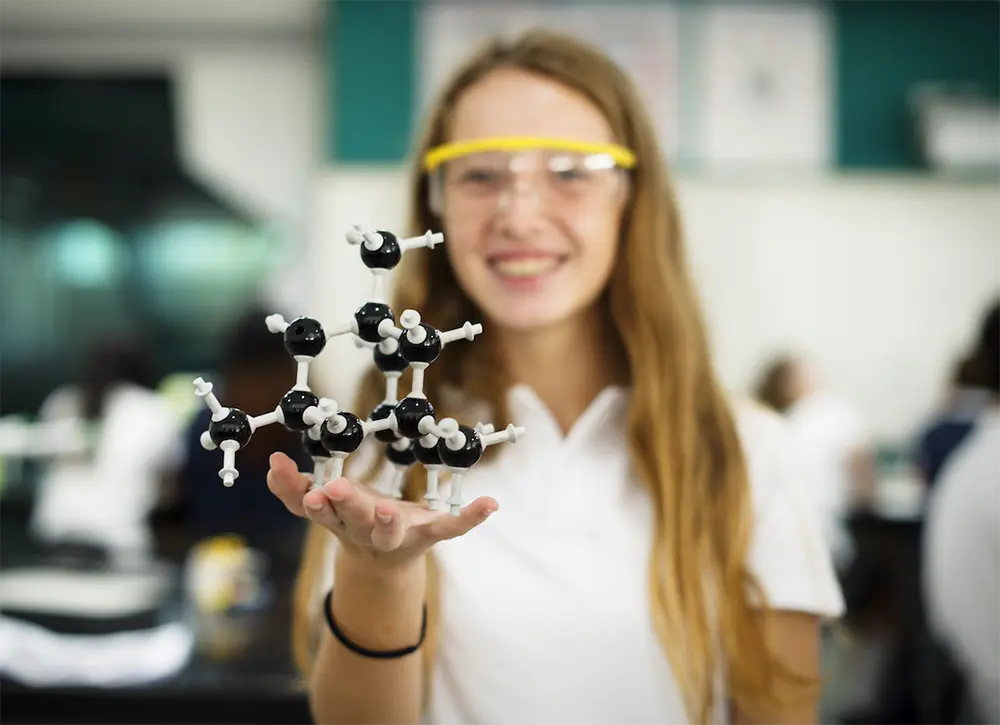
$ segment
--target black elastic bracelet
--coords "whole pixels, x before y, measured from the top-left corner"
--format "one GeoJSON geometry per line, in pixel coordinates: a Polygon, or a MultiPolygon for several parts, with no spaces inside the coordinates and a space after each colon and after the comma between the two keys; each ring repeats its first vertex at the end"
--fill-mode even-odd
{"type": "Polygon", "coordinates": [[[404,657],[417,651],[421,646],[425,639],[427,624],[427,611],[426,602],[423,606],[421,629],[418,642],[410,647],[389,651],[377,651],[364,648],[349,640],[339,628],[336,623],[332,613],[332,596],[333,590],[331,589],[324,599],[323,607],[327,623],[331,632],[344,647],[355,653],[369,658],[384,659],[392,659],[404,657]]]}

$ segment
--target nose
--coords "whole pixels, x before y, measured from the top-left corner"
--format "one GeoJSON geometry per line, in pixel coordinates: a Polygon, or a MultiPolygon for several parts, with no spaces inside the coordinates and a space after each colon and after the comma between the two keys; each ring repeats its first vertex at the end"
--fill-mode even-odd
{"type": "Polygon", "coordinates": [[[529,234],[536,230],[542,220],[542,201],[536,185],[522,177],[515,177],[503,192],[498,200],[497,213],[496,218],[499,230],[517,236],[529,234]]]}

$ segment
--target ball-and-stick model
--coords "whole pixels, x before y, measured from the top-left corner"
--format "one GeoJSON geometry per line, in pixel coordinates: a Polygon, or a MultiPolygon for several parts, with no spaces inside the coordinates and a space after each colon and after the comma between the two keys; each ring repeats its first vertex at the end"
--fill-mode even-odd
{"type": "Polygon", "coordinates": [[[437,452],[442,462],[451,471],[451,494],[448,500],[451,512],[456,515],[461,508],[462,500],[461,486],[463,477],[480,459],[488,446],[506,442],[514,443],[517,439],[525,434],[525,429],[511,424],[502,432],[494,432],[493,427],[480,425],[475,428],[461,425],[453,418],[444,418],[439,425],[441,437],[437,445],[437,452]]]}
{"type": "Polygon", "coordinates": [[[225,486],[231,487],[240,474],[235,467],[235,453],[247,444],[256,429],[275,422],[283,422],[283,415],[280,407],[270,413],[254,417],[236,408],[227,408],[222,406],[214,394],[212,384],[199,377],[194,382],[196,394],[204,400],[211,411],[212,415],[208,430],[203,433],[200,439],[202,446],[209,451],[220,447],[224,454],[223,468],[218,472],[225,486]]]}
{"type": "Polygon", "coordinates": [[[361,259],[373,277],[372,299],[361,305],[347,322],[326,329],[314,318],[300,317],[288,322],[280,315],[270,315],[264,320],[270,332],[283,334],[284,347],[297,364],[296,382],[272,412],[254,418],[235,408],[224,408],[212,393],[212,385],[199,378],[195,381],[196,394],[203,398],[212,412],[212,422],[200,441],[206,449],[222,448],[225,460],[219,474],[226,486],[231,486],[239,474],[235,467],[235,452],[247,444],[256,428],[277,422],[301,434],[304,449],[313,461],[313,488],[342,475],[345,461],[370,434],[385,445],[385,458],[396,469],[387,494],[400,498],[405,473],[410,466],[421,463],[427,471],[426,505],[435,509],[439,500],[439,472],[444,468],[450,472],[452,487],[448,502],[450,513],[458,515],[462,504],[462,477],[477,463],[488,445],[516,441],[526,430],[512,425],[498,434],[491,425],[462,426],[452,418],[436,421],[434,407],[423,392],[424,373],[447,345],[463,340],[471,341],[483,331],[482,325],[466,321],[462,327],[442,332],[423,321],[416,310],[404,310],[396,327],[394,313],[383,298],[385,277],[399,264],[405,251],[423,246],[430,249],[443,241],[443,234],[427,232],[424,236],[400,239],[388,231],[372,231],[356,225],[347,234],[347,242],[360,247],[361,259]],[[358,346],[371,348],[374,362],[386,380],[386,398],[364,419],[339,407],[335,401],[318,397],[308,386],[309,364],[322,353],[329,338],[350,334],[358,346]],[[399,400],[398,381],[407,367],[413,370],[411,391],[399,400]]]}

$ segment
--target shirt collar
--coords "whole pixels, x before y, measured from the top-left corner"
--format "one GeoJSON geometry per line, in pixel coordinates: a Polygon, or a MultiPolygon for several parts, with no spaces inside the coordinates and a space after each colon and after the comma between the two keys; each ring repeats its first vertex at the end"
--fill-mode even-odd
{"type": "Polygon", "coordinates": [[[533,429],[538,437],[569,445],[584,441],[593,441],[596,435],[602,440],[617,440],[624,429],[624,413],[628,400],[630,389],[623,385],[610,385],[602,389],[593,399],[565,436],[550,410],[531,387],[525,384],[518,384],[509,388],[507,398],[513,422],[527,428],[527,435],[531,436],[533,429]]]}
{"type": "MultiPolygon", "coordinates": [[[[546,445],[570,445],[580,442],[606,441],[614,443],[623,440],[626,408],[631,390],[629,386],[620,384],[608,385],[597,394],[565,436],[548,407],[528,384],[516,384],[508,388],[506,399],[513,424],[526,427],[526,437],[536,443],[546,445]]],[[[488,407],[484,404],[469,400],[457,387],[446,386],[444,393],[461,413],[464,423],[471,426],[479,422],[496,424],[488,407]]]]}

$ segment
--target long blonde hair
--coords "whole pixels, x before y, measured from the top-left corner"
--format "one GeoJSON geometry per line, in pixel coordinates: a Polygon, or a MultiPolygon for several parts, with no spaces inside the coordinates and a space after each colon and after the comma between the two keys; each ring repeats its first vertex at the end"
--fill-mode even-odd
{"type": "MultiPolygon", "coordinates": [[[[465,91],[496,68],[517,68],[555,80],[587,97],[606,117],[619,142],[633,150],[638,157],[621,231],[621,246],[605,297],[628,364],[631,386],[626,436],[635,473],[649,492],[656,520],[648,571],[650,607],[656,631],[685,699],[691,719],[705,723],[712,715],[715,675],[722,666],[730,696],[745,712],[786,702],[791,691],[804,693],[813,683],[784,668],[766,647],[762,590],[747,568],[751,521],[748,473],[731,411],[711,364],[708,343],[686,257],[675,199],[653,125],[630,79],[606,55],[580,41],[537,29],[508,42],[494,41],[472,56],[449,81],[433,108],[415,158],[448,139],[451,112],[465,91]]],[[[435,327],[450,329],[481,315],[456,280],[443,252],[407,251],[397,277],[393,310],[415,309],[435,327]]],[[[437,404],[445,380],[490,405],[497,427],[508,422],[502,366],[486,364],[491,348],[478,344],[449,346],[425,375],[425,392],[437,404]]],[[[294,633],[298,662],[307,671],[310,659],[309,604],[331,534],[312,526],[300,574],[294,633]]],[[[416,163],[410,180],[411,235],[442,226],[428,204],[428,180],[416,163]]],[[[384,380],[374,367],[363,380],[355,409],[359,414],[378,405],[384,393],[384,380]]],[[[426,477],[417,465],[405,486],[406,499],[420,500],[426,477]]],[[[435,632],[436,587],[432,576],[427,600],[435,632]]],[[[425,648],[428,665],[433,661],[434,645],[425,648]]]]}

